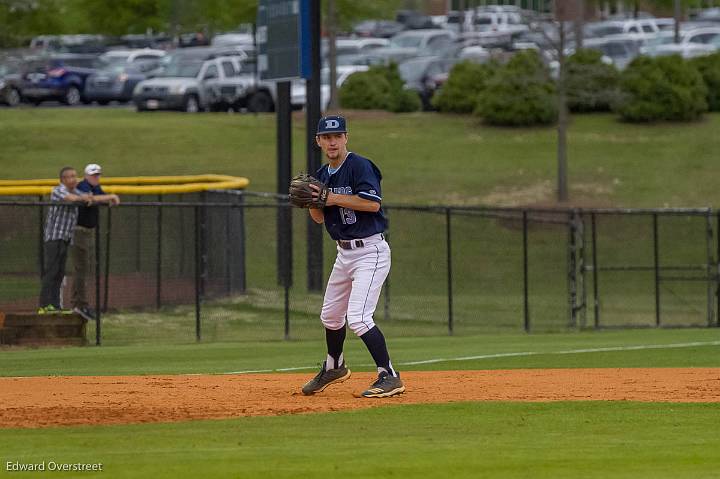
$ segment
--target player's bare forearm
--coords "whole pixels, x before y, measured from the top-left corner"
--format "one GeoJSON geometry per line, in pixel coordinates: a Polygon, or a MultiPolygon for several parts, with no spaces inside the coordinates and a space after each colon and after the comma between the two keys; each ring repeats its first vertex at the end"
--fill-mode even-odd
{"type": "Polygon", "coordinates": [[[322,209],[315,208],[311,208],[308,210],[310,215],[313,220],[314,221],[319,224],[323,224],[324,222],[324,213],[322,209]]]}
{"type": "Polygon", "coordinates": [[[354,210],[354,211],[377,212],[380,208],[380,203],[362,198],[356,195],[346,195],[333,193],[329,193],[326,205],[330,206],[334,205],[354,210]]]}

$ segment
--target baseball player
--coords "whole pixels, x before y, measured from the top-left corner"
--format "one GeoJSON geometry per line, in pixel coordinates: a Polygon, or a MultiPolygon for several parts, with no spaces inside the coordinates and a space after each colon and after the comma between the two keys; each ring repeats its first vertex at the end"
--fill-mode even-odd
{"type": "Polygon", "coordinates": [[[317,171],[315,178],[306,177],[310,200],[304,203],[298,195],[306,197],[299,189],[295,178],[290,188],[290,200],[294,205],[309,208],[309,214],[316,223],[324,224],[329,234],[337,243],[337,256],[327,284],[321,315],[326,334],[327,356],[318,374],[302,387],[303,394],[310,395],[323,391],[329,385],[345,381],[351,374],[343,359],[343,346],[346,335],[346,325],[363,340],[377,366],[378,378],[361,396],[368,398],[387,397],[403,393],[405,389],[398,372],[393,368],[383,334],[374,322],[373,317],[383,284],[390,270],[391,260],[390,248],[384,237],[387,222],[381,207],[380,171],[372,161],[347,150],[346,120],[341,116],[326,116],[319,121],[315,139],[329,162],[317,171]]]}

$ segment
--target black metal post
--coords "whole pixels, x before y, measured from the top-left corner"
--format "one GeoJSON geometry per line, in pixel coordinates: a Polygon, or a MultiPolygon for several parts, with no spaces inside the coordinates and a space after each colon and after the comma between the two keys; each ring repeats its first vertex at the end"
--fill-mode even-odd
{"type": "Polygon", "coordinates": [[[100,283],[101,273],[101,241],[100,243],[101,236],[100,232],[101,226],[100,227],[101,222],[99,220],[95,230],[95,259],[95,308],[96,330],[96,345],[100,346],[102,341],[101,326],[102,323],[100,283]]]}
{"type": "Polygon", "coordinates": [[[659,327],[661,323],[660,302],[660,276],[659,253],[658,223],[658,217],[657,213],[653,213],[653,244],[654,266],[655,297],[656,327],[659,327]]]}
{"type": "Polygon", "coordinates": [[[448,299],[448,331],[449,335],[453,335],[454,330],[453,317],[453,301],[452,278],[452,247],[451,224],[451,212],[450,208],[446,208],[445,212],[446,214],[446,242],[447,264],[447,277],[448,299]]]}
{"type": "MultiPolygon", "coordinates": [[[[290,91],[290,82],[278,82],[277,87],[278,106],[277,111],[277,194],[287,194],[288,188],[292,174],[291,158],[292,152],[292,125],[290,91]]],[[[292,285],[292,211],[284,205],[280,205],[277,210],[277,277],[278,284],[287,288],[292,285]]]]}
{"type": "Polygon", "coordinates": [[[586,234],[585,219],[579,211],[576,217],[578,220],[578,226],[580,230],[578,235],[580,240],[578,257],[579,261],[578,269],[580,274],[579,278],[580,286],[580,303],[581,313],[580,328],[585,329],[587,325],[587,284],[586,279],[587,261],[586,234]]]}
{"type": "Polygon", "coordinates": [[[717,215],[717,220],[716,229],[718,233],[716,237],[717,246],[716,257],[716,262],[717,262],[715,270],[716,284],[716,308],[718,312],[716,323],[716,327],[720,327],[720,211],[717,215]]]}
{"type": "MultiPolygon", "coordinates": [[[[136,206],[136,235],[135,239],[136,261],[135,268],[136,272],[141,272],[141,248],[142,244],[141,239],[141,208],[136,206]]],[[[140,202],[142,197],[138,196],[136,201],[140,202]]]]}
{"type": "Polygon", "coordinates": [[[107,215],[105,237],[105,258],[104,281],[104,291],[103,312],[107,312],[109,300],[109,287],[110,265],[110,252],[111,238],[112,224],[111,220],[112,216],[112,208],[107,208],[107,215]]]}
{"type": "Polygon", "coordinates": [[[207,193],[203,191],[201,194],[201,201],[203,204],[200,211],[200,236],[199,240],[200,254],[200,294],[204,296],[207,294],[207,283],[209,274],[208,267],[209,254],[208,245],[208,207],[204,205],[208,202],[207,197],[207,193]]]}
{"type": "MultiPolygon", "coordinates": [[[[163,219],[161,206],[157,206],[157,234],[156,257],[156,309],[160,309],[162,305],[162,242],[162,221],[163,219]]],[[[158,203],[163,201],[162,195],[158,195],[158,203]]]]}
{"type": "MultiPolygon", "coordinates": [[[[321,152],[315,141],[315,134],[318,122],[321,116],[321,80],[320,76],[321,66],[320,40],[321,32],[321,19],[320,0],[308,0],[309,6],[310,39],[311,47],[311,78],[306,81],[306,137],[307,169],[310,174],[314,174],[321,166],[321,152]]],[[[308,215],[307,222],[307,249],[308,267],[307,271],[308,277],[307,285],[309,291],[321,291],[323,286],[323,232],[308,215]]]]}
{"type": "Polygon", "coordinates": [[[240,276],[238,279],[238,288],[240,292],[245,293],[247,285],[246,278],[246,241],[244,197],[239,195],[238,200],[240,206],[238,210],[239,232],[239,245],[237,250],[240,276]]]}
{"type": "Polygon", "coordinates": [[[524,329],[526,332],[530,332],[531,326],[529,308],[529,294],[528,261],[528,214],[526,210],[523,210],[523,295],[524,305],[523,311],[524,325],[524,329]]]}
{"type": "Polygon", "coordinates": [[[577,280],[576,275],[577,257],[575,217],[575,213],[568,213],[568,250],[567,263],[568,301],[569,327],[577,327],[576,307],[577,299],[577,280]]]}
{"type": "Polygon", "coordinates": [[[200,227],[200,206],[194,206],[194,229],[195,269],[195,309],[196,331],[196,341],[200,342],[201,338],[201,284],[201,268],[200,227]]]}
{"type": "Polygon", "coordinates": [[[289,341],[290,337],[290,313],[289,298],[289,294],[290,286],[286,283],[284,286],[284,339],[289,341]]]}
{"type": "Polygon", "coordinates": [[[231,245],[232,241],[231,230],[231,218],[232,208],[228,206],[225,210],[225,262],[224,260],[225,270],[224,274],[225,278],[225,292],[228,296],[231,294],[233,285],[232,278],[233,253],[234,249],[231,245]]]}
{"type": "Polygon", "coordinates": [[[707,321],[708,327],[712,327],[714,322],[714,314],[713,287],[713,239],[712,214],[711,210],[708,210],[706,217],[706,248],[707,256],[706,263],[707,305],[707,321]]]}
{"type": "MultiPolygon", "coordinates": [[[[39,209],[39,219],[38,223],[39,227],[39,234],[38,238],[39,242],[38,250],[39,254],[39,265],[40,277],[44,276],[45,269],[44,258],[44,206],[40,204],[39,209]]],[[[39,203],[43,201],[43,197],[41,194],[38,198],[39,203]]]]}
{"type": "Polygon", "coordinates": [[[598,273],[597,248],[596,221],[596,217],[595,213],[591,213],[592,231],[592,254],[593,288],[594,310],[594,326],[597,330],[600,326],[600,319],[599,296],[598,273]]]}

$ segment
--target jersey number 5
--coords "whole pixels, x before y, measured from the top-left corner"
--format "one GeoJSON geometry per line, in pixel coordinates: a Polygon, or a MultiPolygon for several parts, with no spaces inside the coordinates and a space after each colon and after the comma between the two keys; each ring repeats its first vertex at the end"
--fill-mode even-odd
{"type": "Polygon", "coordinates": [[[340,213],[341,219],[344,224],[348,225],[356,223],[357,220],[356,215],[354,210],[340,207],[340,213]]]}

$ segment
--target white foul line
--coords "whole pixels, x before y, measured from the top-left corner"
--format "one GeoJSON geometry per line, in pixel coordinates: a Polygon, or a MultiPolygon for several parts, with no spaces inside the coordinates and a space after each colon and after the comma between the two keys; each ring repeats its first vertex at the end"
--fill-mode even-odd
{"type": "MultiPolygon", "coordinates": [[[[412,361],[397,363],[398,366],[409,366],[447,362],[464,361],[510,357],[516,357],[542,355],[561,355],[606,352],[643,350],[654,349],[666,349],[685,348],[703,346],[720,346],[720,341],[708,341],[706,342],[694,342],[653,345],[619,346],[613,347],[591,348],[567,350],[543,352],[531,351],[501,353],[451,358],[439,358],[416,361],[412,361]]],[[[293,367],[272,369],[236,371],[223,373],[221,374],[241,374],[262,373],[283,372],[318,369],[318,365],[312,366],[293,367]]],[[[367,367],[374,366],[374,364],[357,364],[361,367],[367,367]]]]}

